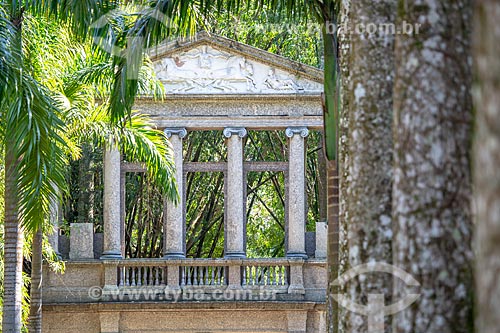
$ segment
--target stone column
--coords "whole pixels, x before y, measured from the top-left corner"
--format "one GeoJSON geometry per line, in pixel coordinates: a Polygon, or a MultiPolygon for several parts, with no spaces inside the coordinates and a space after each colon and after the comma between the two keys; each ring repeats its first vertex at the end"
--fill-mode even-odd
{"type": "Polygon", "coordinates": [[[327,254],[327,243],[328,225],[324,222],[316,222],[316,240],[315,258],[326,258],[327,254]]]}
{"type": "Polygon", "coordinates": [[[88,259],[94,259],[93,236],[94,236],[92,223],[70,223],[70,248],[69,257],[71,260],[88,259]]]}
{"type": "Polygon", "coordinates": [[[178,204],[174,204],[172,201],[167,201],[166,206],[166,210],[164,224],[164,258],[185,258],[184,247],[184,230],[185,226],[184,219],[184,211],[183,164],[183,139],[187,134],[186,128],[167,128],[164,131],[172,146],[176,171],[175,173],[176,183],[180,197],[178,204]]]}
{"type": "Polygon", "coordinates": [[[285,132],[286,136],[290,138],[289,143],[289,173],[288,177],[289,181],[288,186],[288,240],[287,257],[299,257],[306,258],[305,245],[305,231],[306,209],[305,178],[305,139],[308,135],[309,131],[306,127],[288,127],[285,132]]]}
{"type": "Polygon", "coordinates": [[[225,250],[225,257],[246,257],[245,245],[245,231],[244,192],[243,151],[242,139],[248,134],[245,128],[225,128],[223,132],[224,136],[228,138],[227,143],[227,157],[228,161],[227,168],[227,178],[225,202],[226,215],[225,250]]]}
{"type": "Polygon", "coordinates": [[[113,145],[106,148],[104,152],[104,198],[103,207],[104,237],[104,245],[101,259],[118,259],[122,258],[121,247],[121,231],[120,227],[121,221],[121,215],[120,210],[121,206],[120,199],[120,187],[121,165],[121,159],[119,150],[113,145]]]}
{"type": "Polygon", "coordinates": [[[49,234],[48,239],[49,242],[54,251],[58,258],[61,258],[61,255],[59,251],[59,236],[60,214],[60,206],[58,198],[50,198],[50,221],[52,228],[53,226],[53,231],[49,234]]]}

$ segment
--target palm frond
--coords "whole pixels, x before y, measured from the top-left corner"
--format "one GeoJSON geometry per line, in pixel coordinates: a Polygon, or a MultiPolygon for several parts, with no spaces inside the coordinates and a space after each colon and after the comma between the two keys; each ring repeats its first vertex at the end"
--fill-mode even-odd
{"type": "Polygon", "coordinates": [[[162,131],[155,129],[153,123],[144,115],[133,113],[129,121],[123,122],[127,125],[122,128],[111,123],[107,109],[107,105],[101,105],[83,115],[77,110],[73,110],[67,130],[66,135],[80,142],[94,142],[103,149],[112,142],[119,148],[129,161],[144,163],[148,175],[152,180],[170,200],[176,202],[180,199],[176,188],[175,175],[175,168],[172,151],[168,141],[162,131]]]}
{"type": "Polygon", "coordinates": [[[65,191],[66,187],[64,172],[67,161],[63,149],[65,142],[58,133],[64,132],[64,124],[59,116],[59,110],[54,106],[55,102],[48,91],[30,76],[23,75],[19,93],[12,101],[4,119],[6,123],[6,135],[14,146],[15,155],[18,161],[18,177],[17,181],[18,189],[19,207],[21,222],[28,231],[37,230],[43,223],[49,212],[50,200],[56,196],[59,190],[65,191]]]}
{"type": "Polygon", "coordinates": [[[55,18],[60,21],[64,21],[69,23],[74,33],[78,36],[85,38],[89,35],[89,27],[98,19],[110,11],[114,9],[119,5],[120,1],[114,0],[80,0],[76,1],[54,0],[34,0],[30,1],[17,1],[27,6],[26,10],[38,15],[43,15],[55,18]]]}

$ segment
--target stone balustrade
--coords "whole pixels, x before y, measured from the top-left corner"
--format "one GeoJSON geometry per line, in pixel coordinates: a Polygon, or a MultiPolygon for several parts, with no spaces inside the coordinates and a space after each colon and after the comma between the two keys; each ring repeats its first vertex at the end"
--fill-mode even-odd
{"type": "Polygon", "coordinates": [[[66,262],[66,271],[62,274],[44,268],[44,303],[50,304],[92,302],[135,301],[145,300],[162,301],[173,300],[164,297],[170,293],[179,299],[193,292],[204,294],[203,300],[232,300],[218,297],[222,293],[232,293],[236,295],[255,295],[263,292],[272,297],[274,301],[288,301],[292,300],[320,302],[325,301],[327,279],[326,260],[322,259],[277,258],[267,259],[247,259],[243,258],[219,259],[159,259],[119,259],[99,260],[93,259],[66,262]]]}
{"type": "Polygon", "coordinates": [[[104,282],[103,293],[104,297],[136,288],[143,290],[150,287],[158,291],[158,287],[170,290],[187,290],[195,287],[208,292],[215,288],[220,291],[229,290],[268,290],[276,293],[301,295],[305,294],[303,271],[304,259],[294,259],[283,258],[269,259],[234,259],[181,259],[177,260],[151,259],[104,260],[104,282]]]}

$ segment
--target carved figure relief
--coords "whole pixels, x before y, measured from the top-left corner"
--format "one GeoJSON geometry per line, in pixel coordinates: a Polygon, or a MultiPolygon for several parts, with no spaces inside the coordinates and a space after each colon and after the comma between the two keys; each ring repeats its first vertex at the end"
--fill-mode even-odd
{"type": "MultiPolygon", "coordinates": [[[[207,45],[203,45],[191,50],[174,55],[168,58],[163,58],[155,63],[155,69],[158,79],[164,83],[167,93],[251,93],[288,92],[292,93],[304,91],[303,85],[295,78],[286,73],[277,73],[277,70],[266,65],[247,59],[243,56],[230,54],[213,48],[207,45]]],[[[321,90],[321,85],[311,81],[306,84],[316,90],[321,90]]]]}

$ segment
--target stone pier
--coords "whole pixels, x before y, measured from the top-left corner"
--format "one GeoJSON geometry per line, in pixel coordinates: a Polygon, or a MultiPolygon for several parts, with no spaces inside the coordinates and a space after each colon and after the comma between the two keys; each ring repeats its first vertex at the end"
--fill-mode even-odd
{"type": "Polygon", "coordinates": [[[247,134],[246,128],[225,128],[223,133],[227,140],[227,171],[226,198],[226,242],[225,257],[245,257],[245,224],[244,195],[243,189],[245,183],[243,177],[243,139],[247,134]]]}
{"type": "Polygon", "coordinates": [[[299,257],[306,258],[305,243],[306,198],[305,183],[305,139],[309,133],[307,127],[290,127],[286,129],[285,133],[289,140],[289,160],[288,209],[288,238],[287,257],[299,257]]]}
{"type": "Polygon", "coordinates": [[[175,174],[177,188],[180,197],[177,203],[167,201],[166,206],[166,211],[164,225],[164,258],[185,258],[184,243],[185,234],[184,229],[184,203],[183,199],[184,195],[183,182],[183,139],[187,134],[186,128],[167,128],[164,131],[172,146],[176,171],[175,174]]]}
{"type": "Polygon", "coordinates": [[[103,259],[122,258],[121,247],[121,215],[120,211],[121,205],[120,200],[121,158],[119,150],[112,143],[104,152],[104,198],[103,207],[104,237],[104,244],[103,253],[101,257],[103,259]]]}

